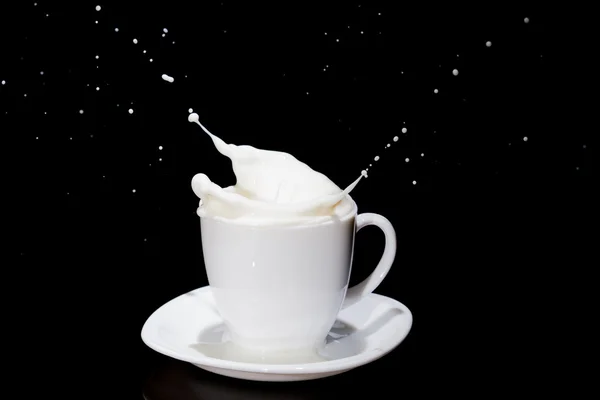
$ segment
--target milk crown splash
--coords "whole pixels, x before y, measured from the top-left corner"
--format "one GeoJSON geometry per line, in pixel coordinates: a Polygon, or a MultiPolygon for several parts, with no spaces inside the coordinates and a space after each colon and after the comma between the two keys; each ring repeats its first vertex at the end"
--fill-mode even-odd
{"type": "Polygon", "coordinates": [[[266,223],[299,223],[320,222],[335,216],[341,217],[352,211],[354,204],[348,195],[361,179],[363,174],[343,191],[323,174],[316,171],[290,154],[283,152],[259,149],[251,146],[229,144],[211,133],[199,122],[198,114],[191,113],[188,120],[197,124],[209,135],[218,151],[230,159],[237,182],[234,186],[223,188],[214,183],[204,174],[196,174],[192,180],[192,189],[200,199],[198,215],[234,220],[241,223],[261,224],[266,223]]]}

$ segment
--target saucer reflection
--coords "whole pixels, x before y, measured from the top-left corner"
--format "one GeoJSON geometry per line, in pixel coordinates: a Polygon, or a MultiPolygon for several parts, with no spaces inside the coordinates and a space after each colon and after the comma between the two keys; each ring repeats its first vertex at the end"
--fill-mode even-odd
{"type": "Polygon", "coordinates": [[[331,393],[326,393],[334,389],[339,393],[340,379],[335,377],[312,381],[278,383],[249,381],[225,377],[205,371],[188,363],[175,360],[167,360],[156,371],[147,378],[143,388],[143,397],[148,400],[187,400],[210,399],[245,400],[275,400],[331,399],[331,393]]]}

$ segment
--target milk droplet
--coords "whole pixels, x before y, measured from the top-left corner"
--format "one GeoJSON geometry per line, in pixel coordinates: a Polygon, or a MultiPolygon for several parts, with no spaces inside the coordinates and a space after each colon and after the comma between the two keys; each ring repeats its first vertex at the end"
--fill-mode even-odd
{"type": "Polygon", "coordinates": [[[389,147],[392,145],[388,143],[388,144],[385,146],[389,148],[389,147]]]}
{"type": "Polygon", "coordinates": [[[417,183],[416,179],[415,181],[414,179],[412,182],[413,185],[416,185],[417,183]]]}
{"type": "Polygon", "coordinates": [[[119,28],[115,28],[115,32],[119,32],[119,28]]]}
{"type": "Polygon", "coordinates": [[[174,82],[174,78],[166,74],[162,74],[162,79],[166,81],[171,83],[174,82]]]}
{"type": "Polygon", "coordinates": [[[524,18],[524,23],[529,23],[530,19],[529,21],[529,18],[525,17],[527,18],[524,18]]]}
{"type": "Polygon", "coordinates": [[[405,162],[407,163],[411,160],[408,158],[409,157],[405,158],[405,162]]]}
{"type": "Polygon", "coordinates": [[[84,112],[83,108],[82,110],[81,108],[79,111],[80,114],[83,114],[84,112]]]}
{"type": "Polygon", "coordinates": [[[364,31],[359,32],[362,34],[364,34],[364,31]]]}
{"type": "Polygon", "coordinates": [[[193,109],[191,108],[189,108],[188,111],[189,113],[193,113],[193,109]]]}
{"type": "Polygon", "coordinates": [[[135,37],[133,40],[134,45],[135,44],[139,43],[138,42],[138,41],[135,37]]]}
{"type": "Polygon", "coordinates": [[[491,41],[487,41],[486,44],[487,47],[491,47],[492,43],[491,41]]]}
{"type": "Polygon", "coordinates": [[[460,73],[459,72],[457,69],[454,69],[452,72],[453,75],[456,76],[460,73]]]}
{"type": "Polygon", "coordinates": [[[2,85],[5,85],[6,83],[5,79],[4,81],[3,79],[1,82],[2,85]]]}
{"type": "Polygon", "coordinates": [[[96,90],[99,91],[100,89],[100,87],[96,87],[96,90]]]}
{"type": "Polygon", "coordinates": [[[98,24],[98,21],[96,19],[95,23],[98,24]]]}
{"type": "Polygon", "coordinates": [[[158,161],[161,162],[162,160],[162,158],[159,158],[158,161]]]}
{"type": "Polygon", "coordinates": [[[101,6],[99,5],[98,5],[95,7],[96,11],[100,11],[101,10],[101,6]]]}
{"type": "Polygon", "coordinates": [[[167,36],[163,33],[162,36],[163,37],[167,36]]]}
{"type": "Polygon", "coordinates": [[[424,153],[421,153],[421,157],[424,157],[424,153]]]}
{"type": "Polygon", "coordinates": [[[339,39],[336,39],[336,42],[339,42],[339,39]]]}
{"type": "Polygon", "coordinates": [[[97,55],[96,54],[95,59],[99,59],[99,55],[97,55]]]}
{"type": "Polygon", "coordinates": [[[366,178],[368,178],[368,175],[366,170],[362,170],[361,172],[362,173],[360,174],[366,178]]]}
{"type": "Polygon", "coordinates": [[[523,136],[523,141],[526,141],[524,142],[528,141],[528,137],[526,135],[524,138],[523,136]]]}
{"type": "Polygon", "coordinates": [[[397,142],[399,139],[398,135],[397,137],[396,135],[393,139],[394,142],[397,142]]]}
{"type": "Polygon", "coordinates": [[[438,93],[438,89],[434,89],[434,93],[438,94],[436,93],[438,93]]]}
{"type": "Polygon", "coordinates": [[[44,75],[44,71],[40,71],[40,75],[44,75]]]}
{"type": "Polygon", "coordinates": [[[154,60],[151,58],[150,57],[149,62],[152,62],[154,60]]]}
{"type": "Polygon", "coordinates": [[[146,50],[143,50],[144,55],[146,52],[146,50]]]}
{"type": "Polygon", "coordinates": [[[375,156],[374,159],[374,161],[377,161],[381,158],[379,156],[375,156]]]}
{"type": "Polygon", "coordinates": [[[372,164],[369,164],[369,167],[372,167],[372,164]]]}
{"type": "Polygon", "coordinates": [[[168,33],[168,29],[167,28],[163,28],[163,32],[166,33],[168,33]]]}
{"type": "Polygon", "coordinates": [[[130,108],[129,111],[128,109],[129,114],[133,114],[134,110],[130,108]]]}
{"type": "Polygon", "coordinates": [[[405,127],[403,127],[401,131],[403,133],[407,133],[407,128],[405,127]]]}
{"type": "Polygon", "coordinates": [[[324,32],[324,35],[327,35],[327,32],[324,32]]]}
{"type": "Polygon", "coordinates": [[[159,150],[163,150],[163,146],[159,146],[158,148],[159,150]]]}
{"type": "Polygon", "coordinates": [[[132,189],[132,192],[135,193],[136,193],[136,189],[132,189]]]}

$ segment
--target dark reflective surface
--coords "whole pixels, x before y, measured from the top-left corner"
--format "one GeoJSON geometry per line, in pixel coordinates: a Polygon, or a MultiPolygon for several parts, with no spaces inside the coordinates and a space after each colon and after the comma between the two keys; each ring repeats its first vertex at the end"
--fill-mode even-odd
{"type": "MultiPolygon", "coordinates": [[[[245,381],[224,377],[207,372],[190,364],[171,360],[166,360],[148,376],[144,384],[143,391],[144,398],[148,400],[156,400],[179,399],[183,400],[212,399],[242,400],[267,399],[297,400],[304,399],[328,399],[339,396],[347,396],[363,389],[366,393],[366,397],[376,395],[379,391],[397,387],[400,377],[396,375],[402,368],[397,369],[395,375],[393,369],[379,368],[378,372],[385,375],[377,376],[373,370],[370,371],[371,375],[365,375],[365,371],[351,371],[344,374],[317,380],[298,382],[284,382],[280,383],[245,381]]],[[[406,385],[407,390],[412,386],[406,385]]]]}

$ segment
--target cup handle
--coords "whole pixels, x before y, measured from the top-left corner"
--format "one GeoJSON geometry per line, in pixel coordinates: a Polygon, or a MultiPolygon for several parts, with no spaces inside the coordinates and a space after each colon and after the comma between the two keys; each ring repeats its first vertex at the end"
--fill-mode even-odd
{"type": "Polygon", "coordinates": [[[374,225],[378,227],[383,231],[385,238],[385,247],[381,258],[374,271],[364,280],[360,283],[348,289],[342,307],[342,309],[354,304],[361,300],[365,296],[373,292],[381,283],[389,271],[395,258],[397,244],[395,231],[392,225],[388,219],[378,214],[370,213],[363,213],[356,216],[356,233],[365,226],[374,225]]]}

